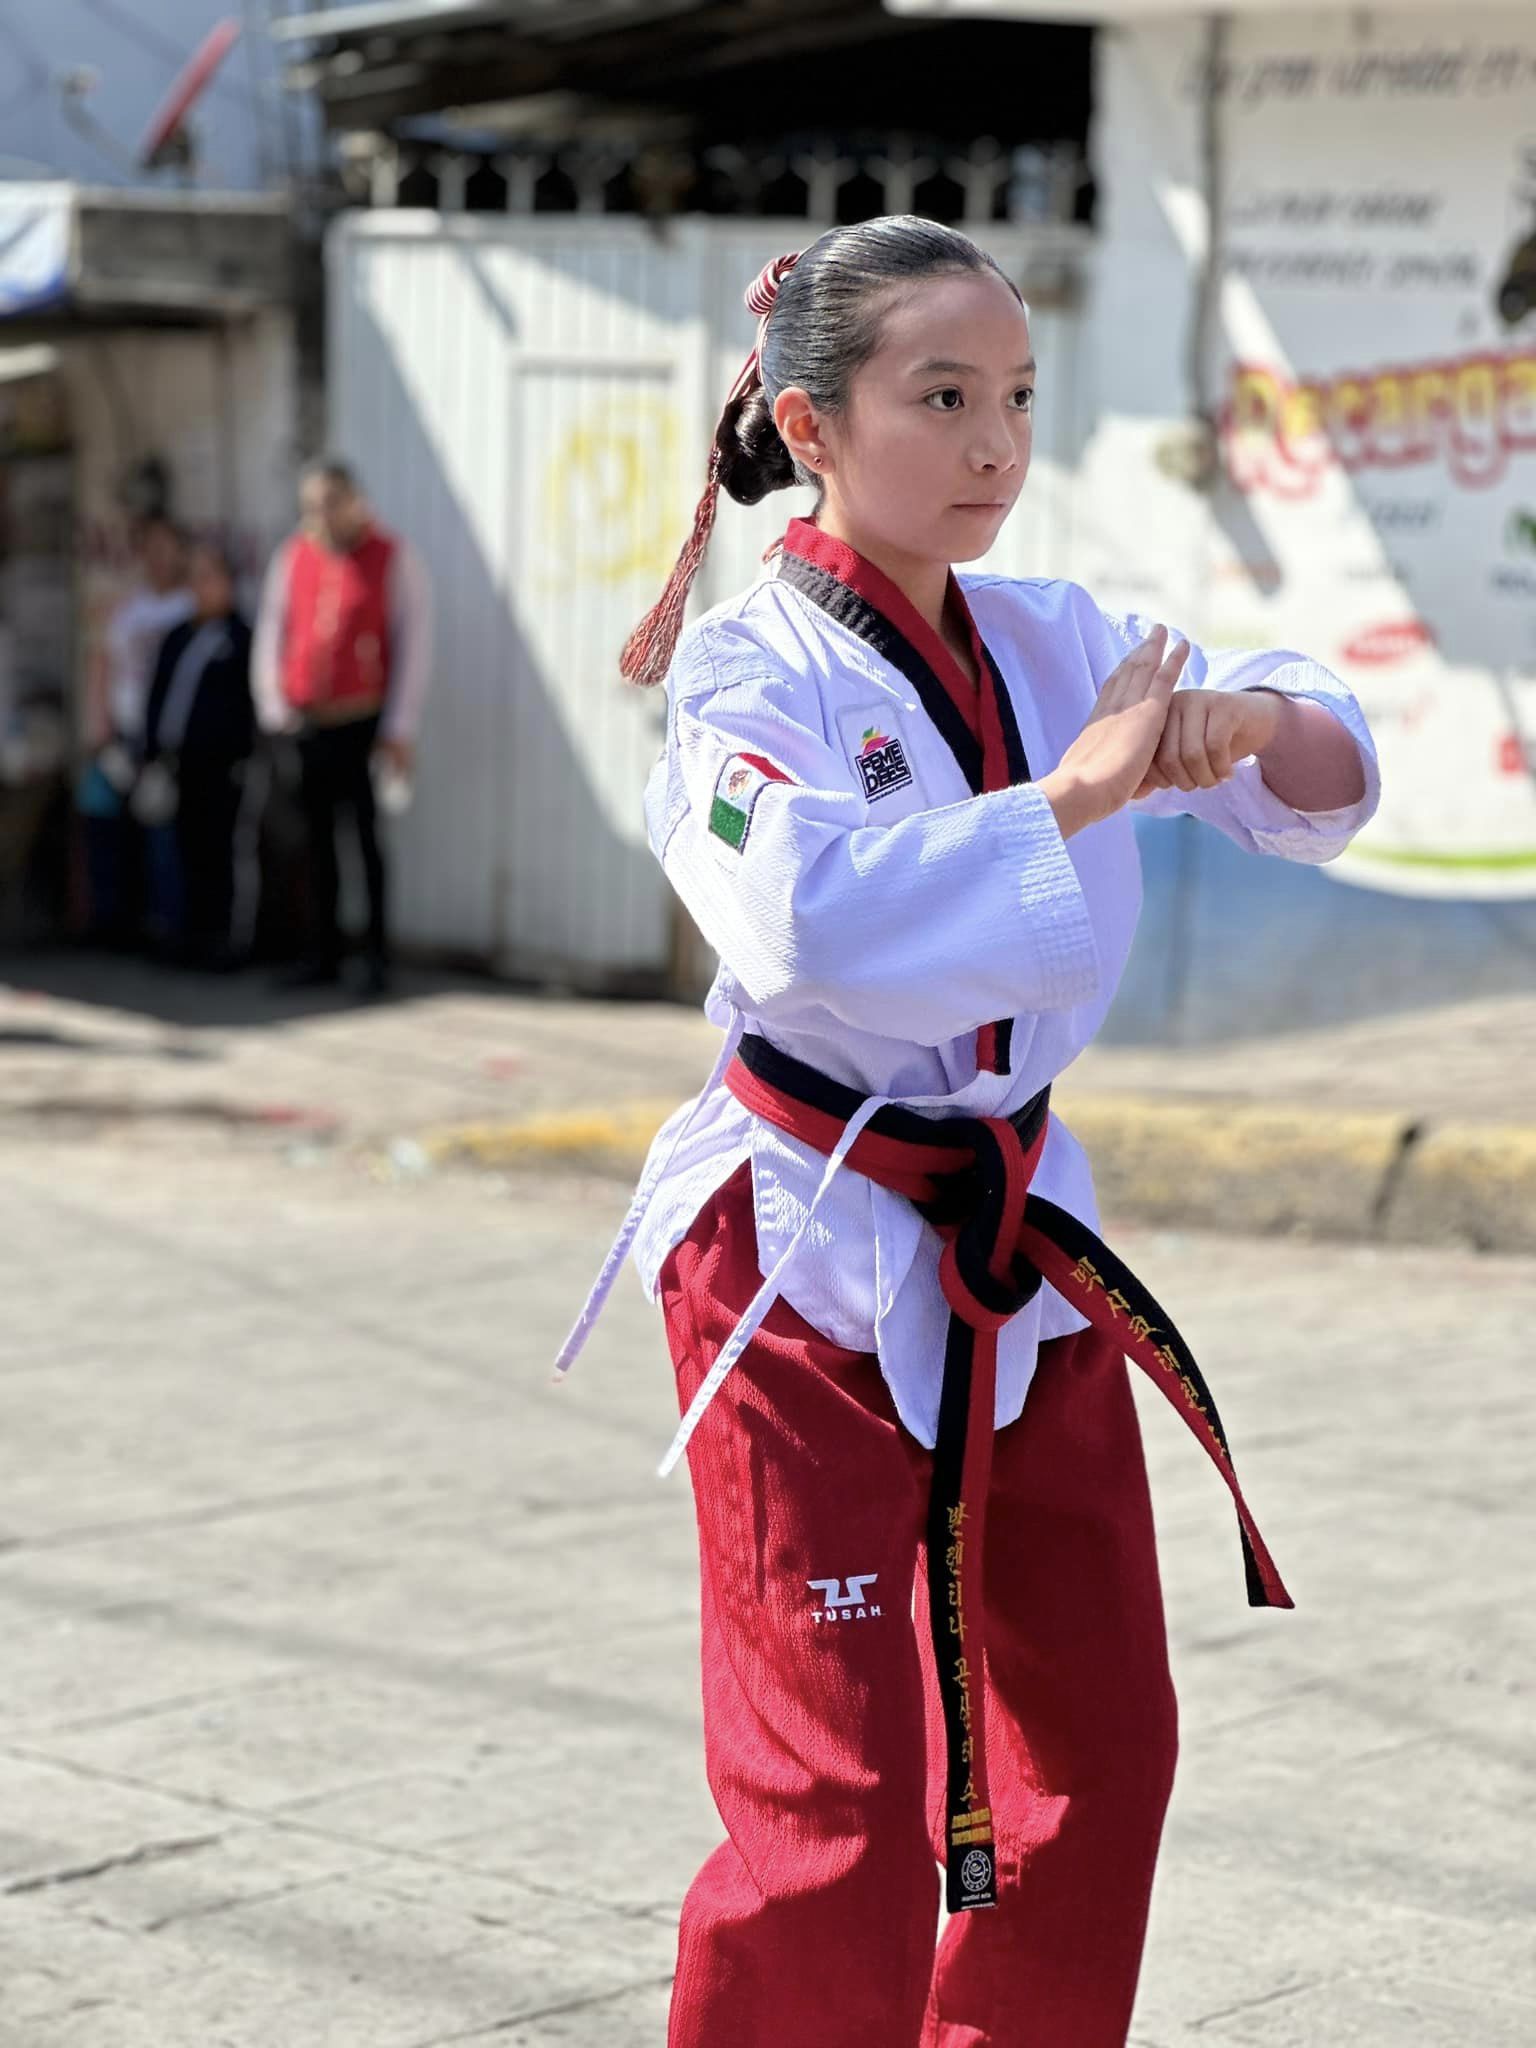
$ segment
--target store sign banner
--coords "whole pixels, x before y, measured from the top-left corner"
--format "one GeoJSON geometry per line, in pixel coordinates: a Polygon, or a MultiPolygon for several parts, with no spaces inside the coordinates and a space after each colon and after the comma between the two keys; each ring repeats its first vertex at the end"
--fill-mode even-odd
{"type": "Polygon", "coordinates": [[[0,319],[32,312],[54,304],[65,296],[68,288],[71,209],[68,188],[15,187],[8,191],[0,184],[0,319]]]}
{"type": "MultiPolygon", "coordinates": [[[[1357,690],[1378,737],[1385,781],[1381,814],[1337,869],[1346,879],[1409,893],[1491,897],[1536,894],[1536,19],[1528,12],[1473,7],[1439,15],[1281,13],[1233,22],[1216,86],[1226,195],[1219,342],[1207,372],[1220,426],[1220,464],[1201,580],[1204,637],[1226,644],[1294,646],[1329,664],[1357,690]]],[[[1145,28],[1131,33],[1117,83],[1123,97],[1149,114],[1177,109],[1181,144],[1106,141],[1121,179],[1152,153],[1162,206],[1192,260],[1201,253],[1190,210],[1201,87],[1199,31],[1145,28]]],[[[1172,487],[1140,460],[1143,528],[1172,487]]]]}

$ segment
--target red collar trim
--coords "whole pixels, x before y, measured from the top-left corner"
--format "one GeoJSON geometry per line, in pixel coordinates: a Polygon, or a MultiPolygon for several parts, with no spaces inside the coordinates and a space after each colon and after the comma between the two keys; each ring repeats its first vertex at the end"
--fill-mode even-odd
{"type": "Polygon", "coordinates": [[[809,519],[792,520],[783,538],[782,549],[829,573],[888,620],[923,659],[944,688],[975,738],[983,739],[977,693],[988,672],[980,638],[957,580],[950,571],[946,603],[956,606],[969,631],[978,682],[973,685],[947,644],[885,573],[844,542],[825,534],[809,519]]]}

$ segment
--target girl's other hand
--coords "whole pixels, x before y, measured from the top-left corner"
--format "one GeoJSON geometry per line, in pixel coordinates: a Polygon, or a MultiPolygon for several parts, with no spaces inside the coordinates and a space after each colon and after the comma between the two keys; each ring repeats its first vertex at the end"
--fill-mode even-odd
{"type": "Polygon", "coordinates": [[[1193,689],[1177,694],[1168,706],[1163,733],[1152,762],[1135,794],[1137,798],[1168,787],[1186,791],[1214,787],[1230,778],[1238,761],[1262,753],[1273,742],[1279,727],[1284,701],[1274,693],[1254,690],[1230,693],[1193,689]]]}
{"type": "Polygon", "coordinates": [[[1175,688],[1188,656],[1188,642],[1177,641],[1170,648],[1167,628],[1159,626],[1119,665],[1103,685],[1090,718],[1057,767],[1040,780],[1039,787],[1050,803],[1064,838],[1117,812],[1141,790],[1153,768],[1175,688]]]}

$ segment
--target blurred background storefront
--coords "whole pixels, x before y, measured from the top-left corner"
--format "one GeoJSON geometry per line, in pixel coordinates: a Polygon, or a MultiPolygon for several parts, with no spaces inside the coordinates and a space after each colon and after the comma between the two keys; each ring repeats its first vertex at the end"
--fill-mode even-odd
{"type": "Polygon", "coordinates": [[[1302,647],[1343,674],[1367,706],[1383,757],[1382,813],[1325,883],[1232,858],[1210,833],[1145,834],[1159,946],[1143,942],[1126,1004],[1156,1005],[1158,972],[1173,1015],[1212,1021],[1266,986],[1252,1024],[1403,1007],[1529,987],[1536,960],[1536,56],[1536,16],[1521,6],[1231,6],[1201,16],[1152,0],[1033,7],[1016,0],[891,0],[921,17],[1096,21],[1092,161],[1097,186],[1092,297],[1086,320],[1093,415],[1076,466],[1075,575],[1105,601],[1174,618],[1211,643],[1302,647]],[[1274,954],[1313,966],[1290,984],[1265,968],[1274,954]]]}
{"type": "MultiPolygon", "coordinates": [[[[1536,38],[1523,8],[1174,8],[893,1],[891,6],[328,8],[285,22],[361,206],[333,231],[328,395],[340,439],[381,446],[383,501],[427,519],[424,545],[465,602],[449,609],[467,724],[428,756],[410,915],[516,967],[640,981],[699,969],[638,849],[637,785],[655,742],[654,709],[611,690],[611,650],[656,583],[680,532],[717,398],[749,330],[734,293],[763,257],[841,218],[917,206],[992,239],[1035,305],[1042,365],[1041,444],[1030,492],[998,558],[1013,573],[1071,575],[1107,602],[1161,614],[1210,644],[1295,644],[1331,663],[1363,694],[1380,733],[1390,793],[1379,822],[1340,869],[1321,876],[1248,860],[1192,826],[1146,832],[1149,920],[1113,1029],[1131,1036],[1226,1035],[1528,985],[1536,950],[1536,790],[1530,741],[1535,646],[1530,238],[1536,217],[1536,38]],[[478,789],[473,842],[433,830],[463,788],[478,789]],[[410,431],[385,449],[378,427],[405,417],[410,431]]],[[[704,602],[743,580],[784,507],[724,519],[704,602]]]]}
{"type": "MultiPolygon", "coordinates": [[[[662,703],[616,685],[616,650],[666,575],[691,509],[719,402],[752,338],[741,289],[766,258],[838,222],[915,209],[964,226],[994,249],[1031,294],[1042,351],[1064,367],[1057,406],[1041,427],[1035,488],[1003,547],[1020,574],[1065,561],[1077,329],[1094,202],[1087,158],[1091,30],[903,19],[870,0],[740,0],[731,5],[637,0],[454,6],[402,3],[305,9],[276,24],[292,83],[316,95],[353,208],[329,232],[326,385],[332,439],[368,453],[370,489],[424,550],[440,592],[440,674],[452,682],[453,715],[435,720],[420,765],[420,802],[402,828],[400,914],[406,930],[519,974],[586,987],[697,992],[712,965],[645,848],[639,796],[660,742],[662,703]]],[[[779,499],[721,518],[695,601],[708,605],[747,581],[797,505],[779,499]]]]}
{"type": "Polygon", "coordinates": [[[188,200],[59,184],[0,186],[0,522],[0,932],[11,943],[70,923],[73,864],[67,800],[73,770],[92,745],[108,622],[133,573],[131,538],[138,519],[161,512],[226,544],[251,582],[289,511],[296,379],[289,299],[289,222],[283,200],[253,196],[188,200]]]}
{"type": "MultiPolygon", "coordinates": [[[[1380,739],[1388,791],[1379,820],[1334,871],[1252,861],[1194,826],[1146,829],[1147,921],[1110,1033],[1167,1043],[1530,988],[1536,950],[1536,34],[1527,7],[1174,7],[1060,0],[373,0],[250,7],[180,123],[177,147],[112,168],[104,134],[138,135],[221,24],[218,4],[61,0],[58,48],[0,40],[28,110],[0,197],[10,271],[54,298],[0,304],[0,417],[9,512],[0,653],[67,676],[78,704],[133,503],[163,482],[180,516],[231,536],[251,577],[288,520],[298,458],[325,442],[355,461],[382,516],[422,550],[438,591],[437,691],[411,814],[396,823],[401,939],[417,950],[585,988],[694,990],[709,964],[644,848],[638,795],[658,740],[658,704],[618,686],[615,650],[661,580],[685,525],[719,398],[751,336],[739,290],[764,258],[839,221],[910,208],[955,222],[994,249],[1031,301],[1042,372],[1036,470],[995,566],[1082,581],[1102,602],[1163,616],[1209,645],[1295,645],[1336,667],[1363,696],[1380,739]],[[85,176],[120,189],[93,276],[81,257],[100,205],[85,176]],[[125,303],[127,235],[157,233],[125,303]],[[51,286],[47,248],[63,219],[68,263],[51,286]],[[85,25],[100,75],[70,70],[85,25]]],[[[699,596],[707,604],[746,580],[792,505],[725,511],[699,596]]]]}
{"type": "Polygon", "coordinates": [[[133,535],[146,515],[162,514],[230,548],[250,588],[290,514],[302,384],[296,334],[303,273],[294,251],[313,179],[313,125],[302,105],[288,104],[264,30],[244,38],[216,0],[54,0],[8,8],[0,22],[0,944],[58,936],[78,924],[80,845],[69,793],[93,744],[108,619],[134,577],[133,535]]]}

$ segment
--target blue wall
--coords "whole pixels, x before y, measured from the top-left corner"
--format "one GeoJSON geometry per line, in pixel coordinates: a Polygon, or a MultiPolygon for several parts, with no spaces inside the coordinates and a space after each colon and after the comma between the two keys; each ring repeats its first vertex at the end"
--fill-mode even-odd
{"type": "Polygon", "coordinates": [[[1146,907],[1128,970],[1101,1040],[1118,1044],[1201,1043],[1347,1021],[1485,996],[1536,991],[1536,898],[1500,903],[1445,902],[1388,895],[1334,881],[1323,870],[1245,854],[1215,830],[1191,820],[1137,820],[1137,831],[1145,871],[1146,907]]]}

